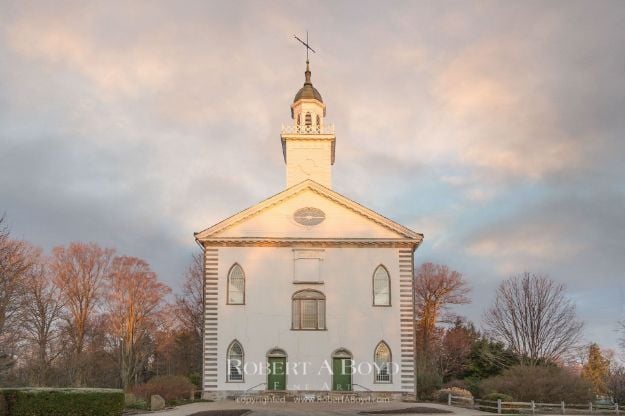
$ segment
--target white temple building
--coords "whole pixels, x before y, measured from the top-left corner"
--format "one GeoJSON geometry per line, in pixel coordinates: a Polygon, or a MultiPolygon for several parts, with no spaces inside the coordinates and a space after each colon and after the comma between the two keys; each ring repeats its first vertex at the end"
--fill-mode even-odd
{"type": "Polygon", "coordinates": [[[286,189],[279,193],[194,235],[205,252],[205,310],[203,382],[204,397],[218,398],[247,391],[266,390],[309,391],[368,391],[412,394],[415,390],[413,280],[413,254],[424,237],[332,190],[332,167],[335,162],[335,126],[325,123],[326,107],[319,92],[312,86],[310,69],[307,61],[304,85],[297,93],[291,106],[292,124],[282,127],[281,141],[286,169],[286,189]]]}

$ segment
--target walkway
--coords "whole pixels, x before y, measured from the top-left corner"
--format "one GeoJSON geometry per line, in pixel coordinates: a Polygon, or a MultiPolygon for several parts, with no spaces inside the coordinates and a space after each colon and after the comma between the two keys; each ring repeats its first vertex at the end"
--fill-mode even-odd
{"type": "Polygon", "coordinates": [[[247,414],[253,416],[259,415],[274,416],[299,415],[356,415],[365,410],[400,409],[420,406],[451,411],[456,415],[466,416],[475,415],[493,415],[490,413],[432,403],[413,403],[394,401],[387,403],[364,404],[330,403],[295,403],[291,402],[281,403],[239,403],[229,400],[227,401],[194,403],[163,411],[144,413],[157,416],[188,416],[198,412],[210,410],[243,409],[249,409],[253,411],[247,414]]]}

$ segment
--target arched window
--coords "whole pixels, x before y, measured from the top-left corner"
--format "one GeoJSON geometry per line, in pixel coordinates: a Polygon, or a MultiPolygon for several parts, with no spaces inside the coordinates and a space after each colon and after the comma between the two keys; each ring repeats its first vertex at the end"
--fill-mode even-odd
{"type": "Polygon", "coordinates": [[[299,126],[301,123],[301,114],[298,113],[297,118],[297,125],[299,126]]]}
{"type": "Polygon", "coordinates": [[[375,372],[374,381],[376,383],[391,383],[391,353],[390,349],[387,344],[383,340],[375,347],[374,358],[374,374],[375,372]]]}
{"type": "Polygon", "coordinates": [[[387,270],[383,265],[379,265],[375,270],[373,276],[373,305],[378,306],[390,306],[390,276],[387,270]]]}
{"type": "Polygon", "coordinates": [[[305,125],[307,126],[311,126],[312,124],[312,117],[310,112],[307,112],[305,116],[305,125]]]}
{"type": "Polygon", "coordinates": [[[292,298],[292,329],[297,330],[321,330],[325,329],[325,297],[323,293],[313,290],[303,290],[295,293],[292,298]]]}
{"type": "Polygon", "coordinates": [[[244,356],[243,349],[240,343],[235,339],[230,345],[227,351],[227,382],[238,382],[243,381],[244,356]]]}
{"type": "Polygon", "coordinates": [[[316,127],[318,131],[320,128],[320,117],[318,114],[316,117],[316,127]]]}
{"type": "Polygon", "coordinates": [[[234,264],[231,268],[228,274],[228,289],[227,304],[244,304],[245,300],[245,276],[242,267],[238,264],[234,264]]]}

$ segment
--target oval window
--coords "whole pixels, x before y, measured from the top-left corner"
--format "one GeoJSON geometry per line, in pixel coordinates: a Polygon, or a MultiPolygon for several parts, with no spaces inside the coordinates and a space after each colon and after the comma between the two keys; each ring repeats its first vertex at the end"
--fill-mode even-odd
{"type": "Polygon", "coordinates": [[[310,207],[307,207],[296,210],[293,217],[296,222],[303,225],[310,226],[319,224],[325,220],[325,213],[321,210],[317,208],[310,207]]]}

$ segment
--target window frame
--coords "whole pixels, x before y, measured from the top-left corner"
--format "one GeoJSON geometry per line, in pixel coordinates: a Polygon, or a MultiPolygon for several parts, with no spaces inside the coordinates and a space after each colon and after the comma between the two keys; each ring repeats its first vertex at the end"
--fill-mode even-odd
{"type": "Polygon", "coordinates": [[[378,378],[380,375],[377,366],[374,365],[373,380],[373,384],[393,384],[393,379],[392,352],[389,345],[383,340],[381,340],[374,349],[373,356],[373,362],[377,364],[376,357],[378,354],[378,349],[385,346],[388,353],[388,361],[386,361],[387,366],[386,367],[388,375],[388,380],[379,380],[378,378]]]}
{"type": "Polygon", "coordinates": [[[243,268],[239,263],[235,262],[230,268],[227,275],[227,282],[226,305],[245,305],[246,301],[246,277],[245,272],[243,268]],[[241,302],[231,302],[230,297],[231,279],[233,271],[237,266],[241,271],[242,276],[243,280],[243,285],[242,298],[241,302]]]}
{"type": "Polygon", "coordinates": [[[372,283],[372,306],[377,307],[392,307],[391,286],[391,277],[390,273],[384,264],[380,264],[374,269],[371,281],[372,283]],[[375,290],[376,275],[379,269],[385,270],[386,275],[386,279],[388,290],[388,303],[376,303],[376,288],[375,290]]]}
{"type": "Polygon", "coordinates": [[[229,345],[226,351],[226,363],[225,361],[226,369],[226,383],[245,383],[245,373],[244,369],[245,361],[245,354],[244,349],[241,343],[235,338],[229,345]],[[230,358],[232,349],[236,346],[238,346],[241,352],[240,375],[241,379],[232,379],[231,369],[229,365],[230,358]]]}
{"type": "Polygon", "coordinates": [[[291,313],[292,313],[291,326],[291,330],[302,331],[323,331],[327,330],[326,319],[326,297],[324,293],[320,291],[312,289],[303,289],[295,292],[292,296],[291,313]],[[304,302],[314,302],[315,316],[315,323],[314,327],[304,327],[304,302]],[[304,298],[306,292],[317,297],[304,298]],[[298,298],[299,294],[303,298],[298,298]]]}

